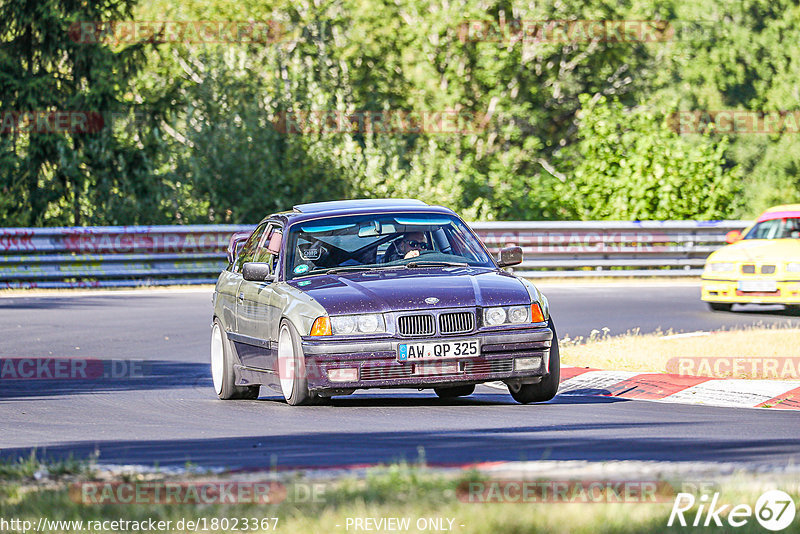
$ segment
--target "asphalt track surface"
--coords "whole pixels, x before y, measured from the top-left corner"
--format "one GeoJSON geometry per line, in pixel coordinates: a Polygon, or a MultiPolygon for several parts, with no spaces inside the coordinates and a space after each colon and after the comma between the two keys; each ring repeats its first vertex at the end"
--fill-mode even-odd
{"type": "MultiPolygon", "coordinates": [[[[105,378],[90,380],[0,380],[0,457],[27,456],[32,448],[52,458],[97,456],[101,464],[137,464],[180,467],[189,462],[201,466],[239,469],[325,467],[372,464],[397,460],[417,461],[422,454],[430,464],[455,465],[491,461],[572,460],[634,460],[731,462],[745,466],[781,466],[800,463],[800,415],[796,412],[681,405],[600,397],[559,396],[548,404],[516,405],[507,393],[481,385],[470,398],[443,402],[431,392],[411,390],[370,390],[335,399],[325,406],[288,407],[277,394],[263,387],[259,401],[218,401],[212,389],[208,361],[211,304],[210,290],[87,294],[56,293],[48,296],[0,297],[0,358],[65,357],[113,360],[118,367],[136,361],[138,378],[105,378]]],[[[739,313],[710,312],[700,300],[698,285],[669,283],[664,285],[546,286],[560,336],[588,335],[593,329],[609,328],[612,334],[638,328],[644,331],[695,331],[756,324],[800,324],[800,317],[782,312],[780,307],[762,308],[749,307],[739,313]]]]}

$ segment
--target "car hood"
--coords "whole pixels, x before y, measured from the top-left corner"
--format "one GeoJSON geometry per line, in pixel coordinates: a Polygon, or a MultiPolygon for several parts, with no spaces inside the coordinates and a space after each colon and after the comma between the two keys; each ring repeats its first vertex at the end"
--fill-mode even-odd
{"type": "Polygon", "coordinates": [[[743,240],[716,251],[709,257],[709,261],[720,262],[737,262],[741,261],[768,262],[800,261],[800,239],[775,239],[767,240],[753,239],[751,240],[743,240]]]}
{"type": "Polygon", "coordinates": [[[522,282],[508,273],[481,268],[447,267],[380,270],[315,276],[290,280],[288,284],[308,294],[322,305],[331,315],[441,308],[479,306],[518,305],[531,303],[529,293],[522,282]],[[435,298],[439,301],[432,304],[424,302],[428,298],[435,298]]]}

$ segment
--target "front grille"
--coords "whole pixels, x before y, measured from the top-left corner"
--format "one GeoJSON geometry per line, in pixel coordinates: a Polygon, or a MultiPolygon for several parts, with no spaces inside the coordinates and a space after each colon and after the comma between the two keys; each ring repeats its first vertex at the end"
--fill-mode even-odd
{"type": "Polygon", "coordinates": [[[426,336],[433,335],[435,331],[435,324],[434,317],[429,314],[425,314],[421,315],[408,315],[398,317],[398,330],[401,335],[412,336],[426,336]]]}
{"type": "Polygon", "coordinates": [[[742,273],[749,274],[754,274],[755,272],[755,265],[750,264],[748,265],[743,265],[741,269],[742,273]]]}
{"type": "Polygon", "coordinates": [[[761,273],[764,274],[774,274],[776,270],[776,266],[774,265],[762,265],[761,269],[761,273]]]}
{"type": "Polygon", "coordinates": [[[513,359],[496,359],[494,360],[472,361],[465,363],[465,373],[470,374],[513,372],[513,359]]]}
{"type": "Polygon", "coordinates": [[[475,317],[472,312],[456,312],[452,313],[446,313],[439,316],[439,326],[441,334],[453,334],[470,332],[474,329],[475,317]]]}
{"type": "Polygon", "coordinates": [[[362,367],[360,374],[361,380],[375,380],[388,379],[405,378],[413,376],[412,373],[412,369],[410,365],[397,365],[362,367]]]}

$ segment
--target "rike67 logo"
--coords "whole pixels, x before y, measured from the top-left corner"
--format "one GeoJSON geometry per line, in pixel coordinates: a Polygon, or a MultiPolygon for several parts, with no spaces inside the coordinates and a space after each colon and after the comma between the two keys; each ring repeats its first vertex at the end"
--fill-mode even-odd
{"type": "Polygon", "coordinates": [[[739,504],[735,505],[719,503],[719,493],[714,493],[710,500],[708,495],[704,494],[697,500],[693,494],[687,493],[678,493],[668,520],[667,526],[679,525],[683,527],[713,526],[722,527],[725,522],[731,527],[740,527],[748,523],[754,515],[758,523],[764,528],[771,531],[782,531],[792,524],[796,513],[795,503],[787,493],[779,490],[770,490],[761,495],[757,500],[754,508],[747,504],[739,504]],[[696,511],[692,510],[696,505],[696,511]]]}

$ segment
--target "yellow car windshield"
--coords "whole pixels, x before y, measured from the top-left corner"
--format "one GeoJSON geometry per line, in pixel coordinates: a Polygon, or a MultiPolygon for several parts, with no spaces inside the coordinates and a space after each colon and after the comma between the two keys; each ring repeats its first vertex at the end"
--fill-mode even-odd
{"type": "Polygon", "coordinates": [[[772,219],[755,224],[743,239],[783,239],[800,238],[800,218],[783,218],[781,219],[772,219]]]}

